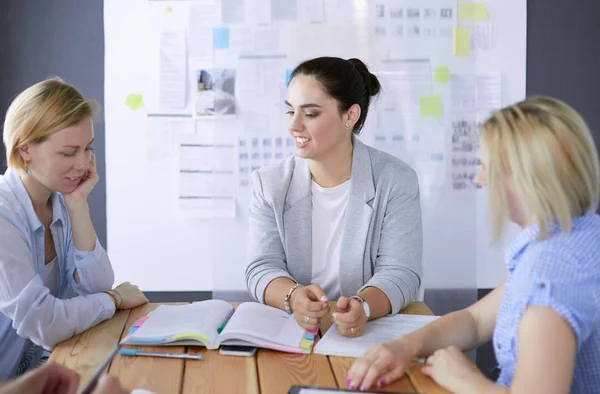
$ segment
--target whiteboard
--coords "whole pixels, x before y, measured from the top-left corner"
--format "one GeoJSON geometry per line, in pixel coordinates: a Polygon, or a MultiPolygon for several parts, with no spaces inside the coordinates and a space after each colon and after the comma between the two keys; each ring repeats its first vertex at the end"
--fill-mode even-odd
{"type": "MultiPolygon", "coordinates": [[[[400,1],[396,0],[210,0],[188,1],[108,0],[104,1],[107,221],[108,251],[115,270],[116,282],[129,280],[145,291],[244,291],[251,171],[293,153],[288,143],[283,104],[289,71],[302,60],[318,56],[360,57],[380,79],[384,90],[372,105],[360,140],[399,157],[414,167],[419,175],[424,226],[424,286],[428,289],[468,289],[496,287],[505,277],[502,244],[491,246],[485,190],[473,188],[469,179],[477,167],[476,125],[494,109],[525,98],[526,42],[526,2],[522,0],[489,1],[476,3],[441,0],[400,1]]],[[[505,240],[510,240],[517,228],[509,226],[505,240]]]]}

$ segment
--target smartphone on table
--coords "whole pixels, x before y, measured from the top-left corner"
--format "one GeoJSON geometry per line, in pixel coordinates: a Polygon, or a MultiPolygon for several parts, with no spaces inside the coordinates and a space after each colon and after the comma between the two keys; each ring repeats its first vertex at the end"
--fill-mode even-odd
{"type": "Polygon", "coordinates": [[[256,352],[257,348],[252,346],[232,345],[221,345],[219,352],[223,355],[238,356],[252,357],[256,352]]]}

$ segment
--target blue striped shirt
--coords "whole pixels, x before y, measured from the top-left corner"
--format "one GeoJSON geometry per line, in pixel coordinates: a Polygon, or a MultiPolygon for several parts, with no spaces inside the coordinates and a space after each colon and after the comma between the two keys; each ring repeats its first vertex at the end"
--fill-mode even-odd
{"type": "Polygon", "coordinates": [[[501,371],[498,383],[508,387],[511,383],[514,375],[518,351],[518,328],[520,320],[528,305],[544,306],[552,308],[569,323],[576,338],[576,357],[570,393],[585,393],[598,392],[600,384],[600,215],[589,213],[573,219],[573,227],[570,233],[562,232],[558,225],[549,226],[550,236],[543,240],[537,240],[540,228],[536,225],[526,228],[520,233],[506,251],[508,274],[493,336],[494,349],[501,371]]]}
{"type": "MultiPolygon", "coordinates": [[[[62,194],[52,193],[51,197],[53,216],[50,228],[55,246],[60,277],[58,296],[52,295],[44,282],[44,237],[45,229],[35,213],[31,200],[18,174],[10,169],[0,179],[0,380],[12,377],[23,354],[27,349],[27,338],[37,345],[51,349],[59,342],[79,333],[104,320],[113,316],[115,309],[110,296],[99,292],[111,289],[115,276],[105,251],[97,240],[94,251],[78,251],[72,242],[72,228],[62,194]],[[81,282],[76,283],[72,276],[76,268],[81,282]]],[[[35,356],[41,356],[43,350],[40,346],[35,356]]]]}

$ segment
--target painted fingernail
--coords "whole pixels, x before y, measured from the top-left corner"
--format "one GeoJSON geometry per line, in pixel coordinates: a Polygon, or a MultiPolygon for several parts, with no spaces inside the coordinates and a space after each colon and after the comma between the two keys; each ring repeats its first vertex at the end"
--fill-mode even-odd
{"type": "Polygon", "coordinates": [[[355,389],[357,385],[354,381],[350,381],[350,385],[349,383],[348,387],[350,390],[354,390],[355,389]]]}
{"type": "Polygon", "coordinates": [[[385,386],[385,382],[382,378],[381,380],[379,380],[377,384],[378,388],[383,388],[385,386]]]}
{"type": "Polygon", "coordinates": [[[363,385],[363,386],[360,387],[360,391],[366,391],[367,389],[367,387],[363,385]]]}
{"type": "Polygon", "coordinates": [[[332,316],[335,320],[336,319],[338,318],[338,314],[337,313],[333,313],[332,316]]]}
{"type": "Polygon", "coordinates": [[[349,381],[349,374],[347,374],[349,373],[345,374],[344,379],[347,381],[349,381]]]}
{"type": "Polygon", "coordinates": [[[345,383],[346,381],[346,386],[349,387],[351,386],[351,380],[347,378],[346,377],[345,383]]]}
{"type": "Polygon", "coordinates": [[[327,296],[323,296],[319,299],[322,301],[327,302],[328,300],[327,296]]]}

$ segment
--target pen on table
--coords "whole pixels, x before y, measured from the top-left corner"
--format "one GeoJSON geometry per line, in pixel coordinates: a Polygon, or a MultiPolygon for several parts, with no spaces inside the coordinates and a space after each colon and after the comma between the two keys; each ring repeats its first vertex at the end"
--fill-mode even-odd
{"type": "Polygon", "coordinates": [[[80,394],[91,394],[104,370],[108,367],[110,363],[121,347],[121,344],[118,344],[105,360],[98,370],[94,374],[85,388],[81,392],[80,394]]]}
{"type": "Polygon", "coordinates": [[[235,309],[232,309],[227,316],[223,323],[218,327],[217,332],[220,334],[223,330],[230,319],[234,313],[235,311],[235,309]]]}
{"type": "Polygon", "coordinates": [[[178,358],[191,359],[198,360],[202,360],[202,354],[173,353],[163,352],[150,352],[134,349],[120,349],[120,356],[146,356],[155,357],[178,358]]]}

